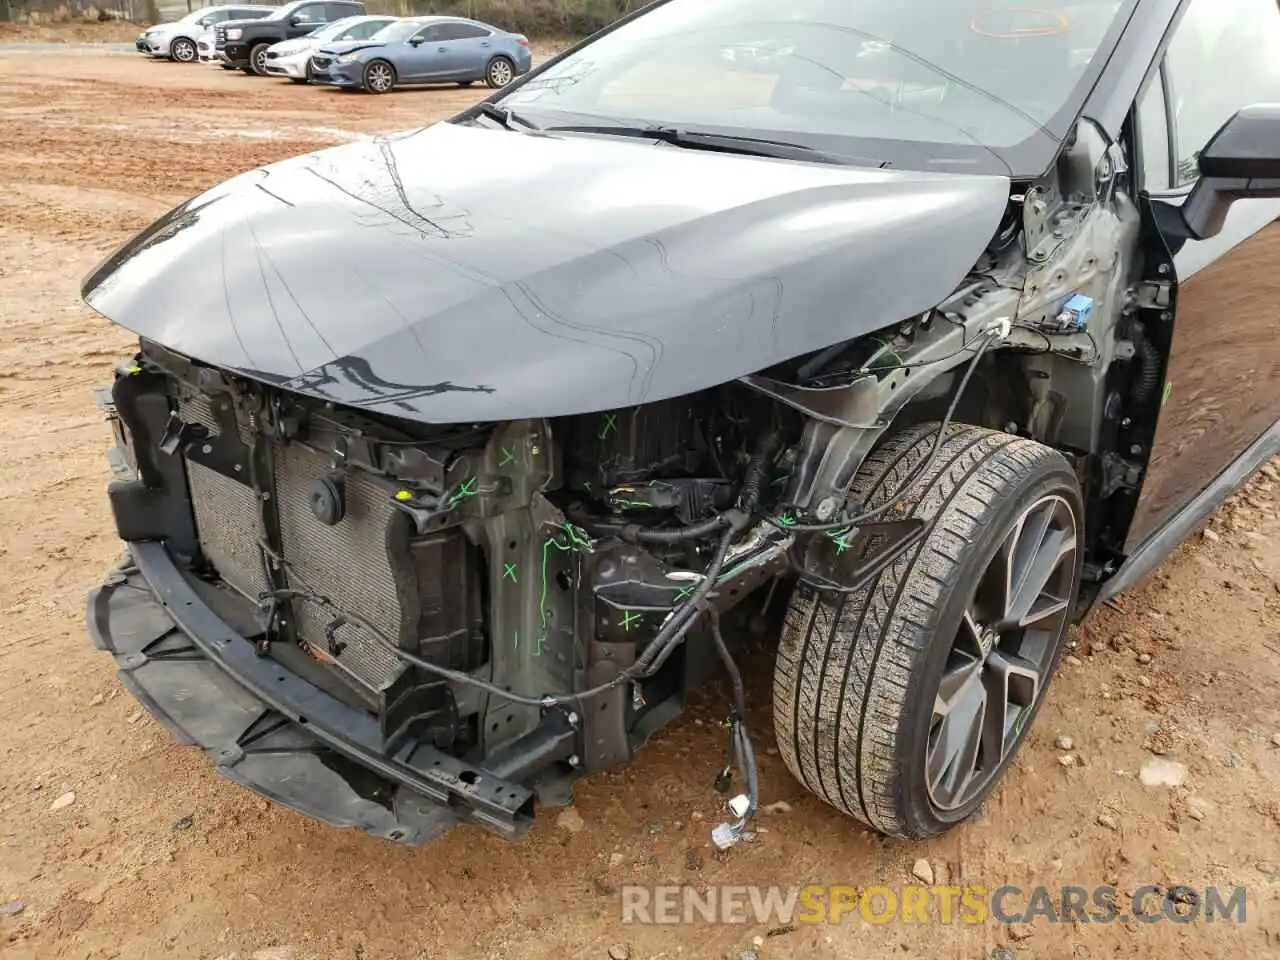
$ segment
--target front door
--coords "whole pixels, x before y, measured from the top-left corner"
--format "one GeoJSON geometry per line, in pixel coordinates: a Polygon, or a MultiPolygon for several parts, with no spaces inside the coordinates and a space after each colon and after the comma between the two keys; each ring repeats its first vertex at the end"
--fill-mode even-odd
{"type": "Polygon", "coordinates": [[[418,82],[436,78],[443,69],[443,55],[440,50],[443,45],[440,41],[440,24],[431,24],[420,30],[406,42],[406,51],[397,60],[397,68],[400,78],[405,81],[418,82]]]}
{"type": "Polygon", "coordinates": [[[286,32],[289,39],[305,36],[317,27],[329,22],[325,4],[321,2],[305,4],[297,9],[289,19],[286,32]]]}
{"type": "MultiPolygon", "coordinates": [[[[1169,359],[1156,435],[1125,550],[1132,554],[1280,420],[1280,200],[1246,200],[1235,203],[1220,234],[1205,241],[1167,239],[1173,258],[1176,303],[1169,359]]],[[[1280,8],[1275,0],[1192,0],[1170,42],[1163,67],[1142,96],[1137,110],[1143,189],[1153,204],[1182,205],[1198,177],[1197,154],[1224,122],[1241,107],[1259,102],[1280,102],[1280,8]]]]}

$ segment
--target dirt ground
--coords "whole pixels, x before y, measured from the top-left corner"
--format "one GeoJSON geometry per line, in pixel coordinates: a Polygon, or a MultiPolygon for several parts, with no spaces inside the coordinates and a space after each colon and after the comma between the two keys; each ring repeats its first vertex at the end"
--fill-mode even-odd
{"type": "Polygon", "coordinates": [[[751,662],[752,724],[761,755],[763,803],[790,806],[761,816],[759,838],[717,857],[707,834],[723,816],[710,784],[723,757],[723,689],[712,686],[690,714],[655,739],[628,768],[589,778],[577,789],[576,818],[545,809],[527,840],[513,846],[467,827],[426,848],[408,849],[310,822],[220,779],[196,751],[176,746],[121,688],[109,658],[91,649],[82,624],[84,595],[119,554],[105,500],[107,433],[89,392],[130,349],[130,340],[80,304],[77,282],[105,254],[172,204],[246,168],[359,135],[414,126],[457,110],[477,93],[439,89],[368,98],[124,56],[19,53],[0,44],[0,608],[6,628],[0,639],[0,956],[8,958],[342,958],[742,958],[948,958],[1259,957],[1280,955],[1280,477],[1271,467],[1147,582],[1076,632],[1073,650],[1012,773],[978,819],[934,843],[915,845],[875,838],[808,795],[787,774],[772,744],[766,658],[751,662]],[[923,856],[940,882],[1133,888],[1147,883],[1248,888],[1245,924],[1094,924],[1011,931],[999,925],[868,923],[855,912],[840,923],[785,929],[754,925],[622,926],[618,891],[624,884],[905,884],[923,856]],[[1159,755],[1186,768],[1179,786],[1145,786],[1137,774],[1159,755]],[[1064,765],[1058,738],[1074,740],[1064,765]]]}

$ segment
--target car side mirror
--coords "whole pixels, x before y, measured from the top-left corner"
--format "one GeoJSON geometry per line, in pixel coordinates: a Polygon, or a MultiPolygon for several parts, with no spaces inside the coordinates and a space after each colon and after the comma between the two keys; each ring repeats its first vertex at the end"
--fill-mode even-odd
{"type": "Polygon", "coordinates": [[[425,42],[423,37],[413,37],[408,40],[409,45],[416,47],[420,45],[425,42]]]}
{"type": "Polygon", "coordinates": [[[1203,240],[1215,236],[1221,231],[1229,209],[1236,200],[1247,199],[1280,198],[1280,102],[1246,106],[1230,118],[1209,141],[1198,156],[1200,179],[1182,206],[1181,213],[1186,229],[1193,238],[1203,240]]]}
{"type": "Polygon", "coordinates": [[[294,15],[290,17],[289,22],[291,26],[298,26],[302,25],[306,22],[301,15],[294,15]]]}

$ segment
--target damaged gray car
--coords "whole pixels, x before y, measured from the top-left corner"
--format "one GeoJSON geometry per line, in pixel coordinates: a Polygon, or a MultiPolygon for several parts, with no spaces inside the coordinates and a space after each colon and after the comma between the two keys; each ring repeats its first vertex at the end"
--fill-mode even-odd
{"type": "Polygon", "coordinates": [[[85,301],[141,339],[100,399],[115,434],[109,500],[128,555],[89,598],[88,629],[134,695],[178,740],[201,748],[221,773],[305,815],[415,844],[466,821],[514,838],[530,826],[536,806],[567,803],[574,779],[628,761],[707,676],[729,676],[726,764],[707,781],[733,799],[713,839],[727,848],[749,824],[759,797],[755,758],[738,660],[749,636],[776,648],[772,711],[778,747],[791,773],[826,802],[884,834],[926,839],[968,818],[1002,778],[1042,704],[1073,622],[1144,575],[1280,446],[1280,12],[1274,0],[1080,0],[1037,8],[940,0],[664,0],[627,17],[445,123],[305,155],[242,174],[181,205],[111,256],[83,282],[85,301]]]}

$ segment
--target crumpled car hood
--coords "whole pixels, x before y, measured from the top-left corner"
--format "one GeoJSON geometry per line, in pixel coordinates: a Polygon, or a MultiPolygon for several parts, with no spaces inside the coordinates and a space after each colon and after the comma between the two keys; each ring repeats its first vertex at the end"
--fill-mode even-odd
{"type": "Polygon", "coordinates": [[[506,420],[615,409],[695,392],[918,314],[947,297],[989,244],[1009,199],[1004,177],[913,173],[754,158],[610,138],[536,135],[442,122],[428,128],[297,157],[240,175],[179,206],[120,249],[85,279],[81,291],[90,307],[141,336],[206,363],[337,403],[433,423],[506,420]]]}

